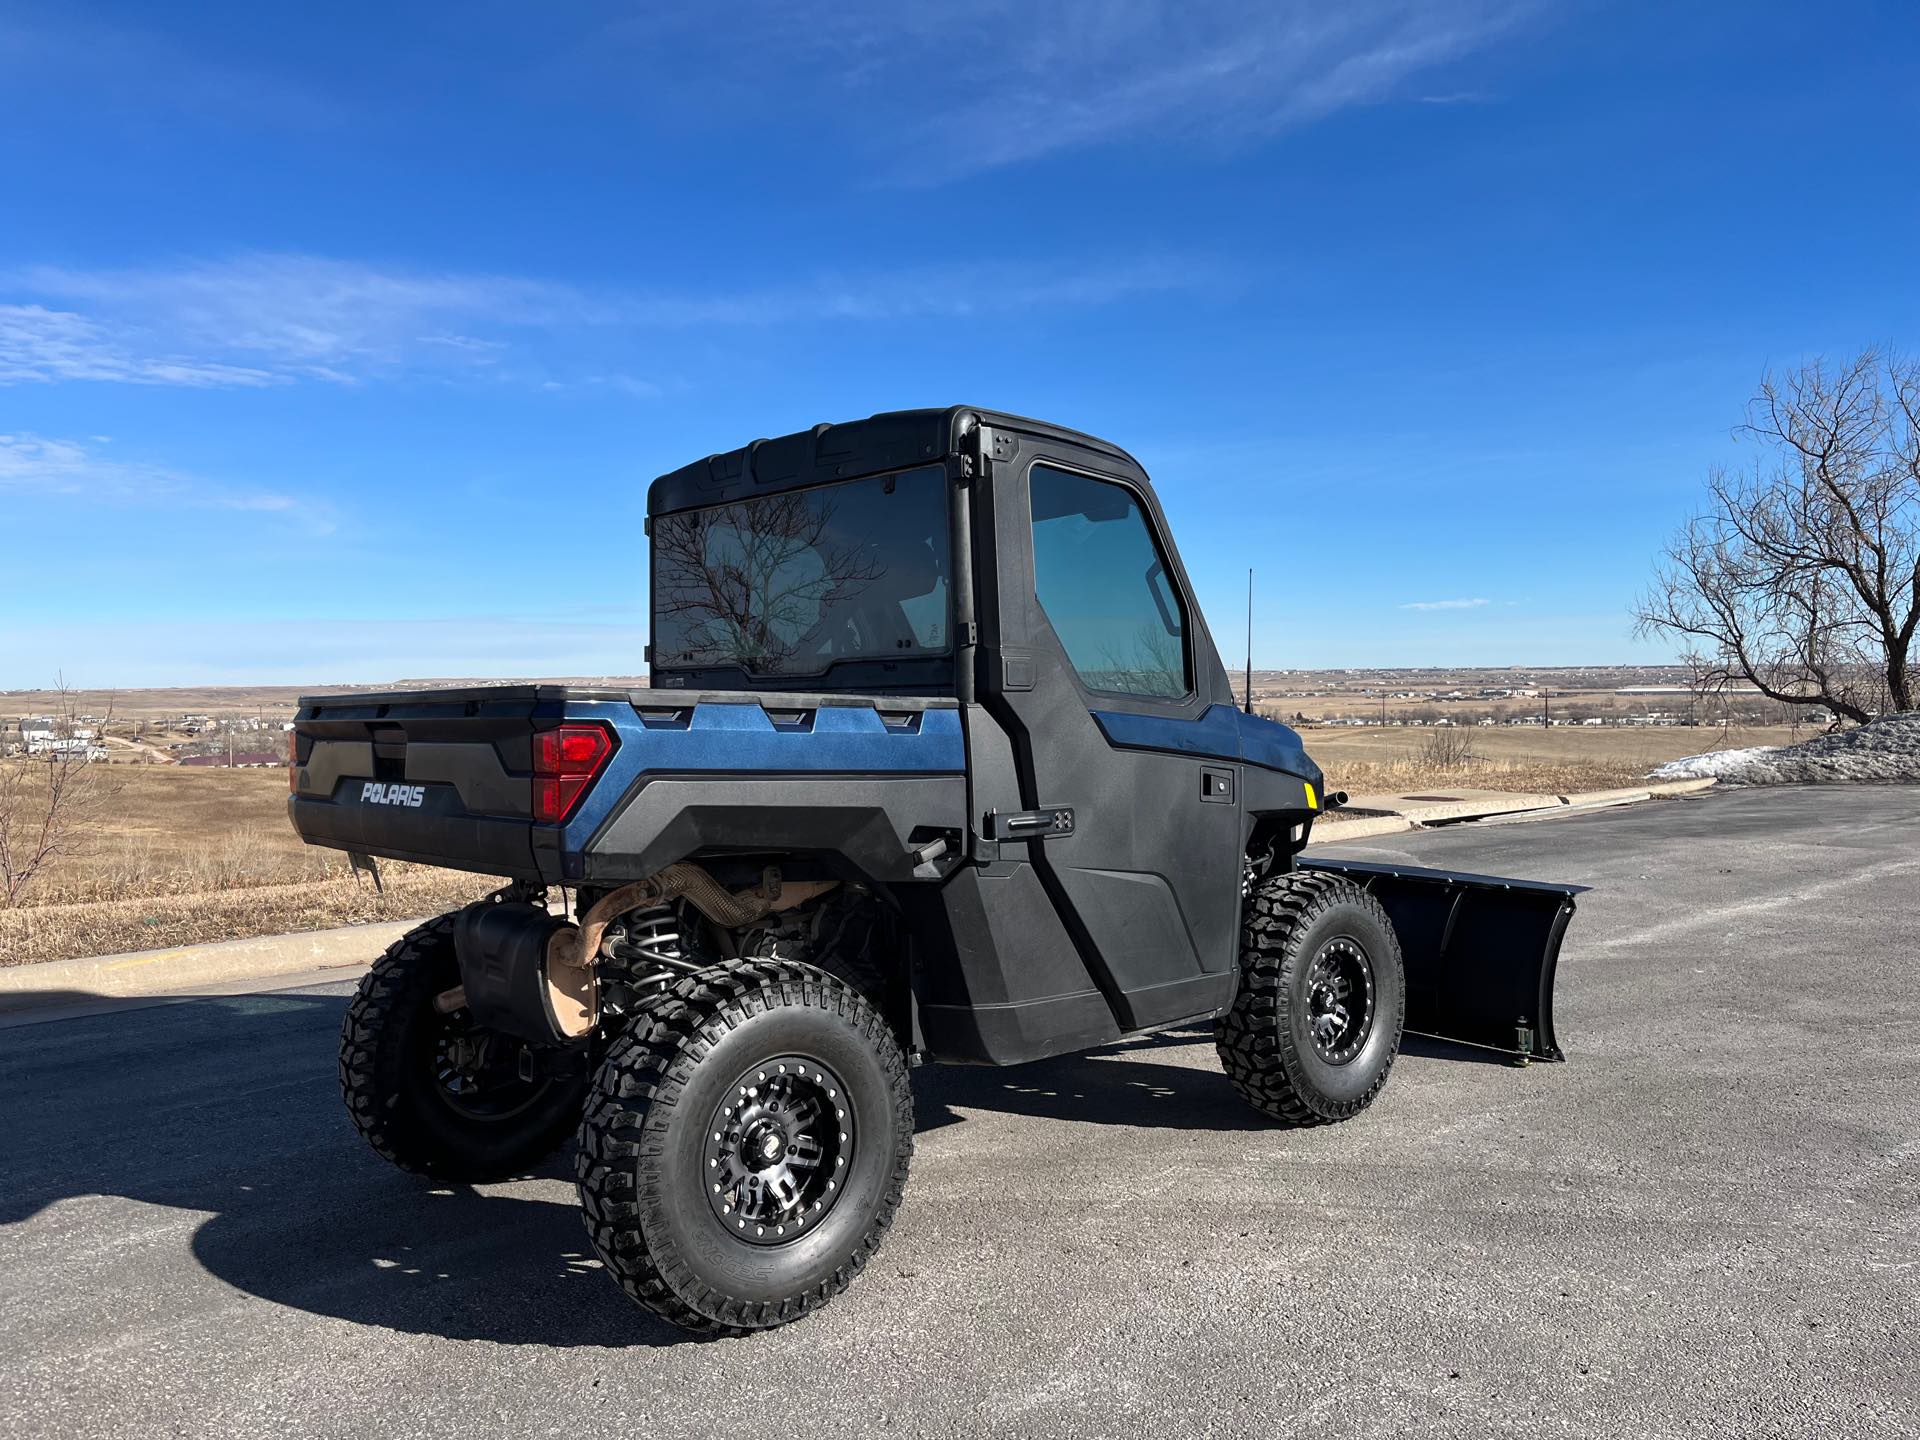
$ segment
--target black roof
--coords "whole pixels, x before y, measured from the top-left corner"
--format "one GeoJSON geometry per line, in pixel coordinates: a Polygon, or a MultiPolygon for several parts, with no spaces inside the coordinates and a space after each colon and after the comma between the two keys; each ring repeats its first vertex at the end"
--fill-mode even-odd
{"type": "Polygon", "coordinates": [[[1069,442],[1105,453],[1138,471],[1139,465],[1117,446],[1066,427],[978,407],[956,406],[879,413],[863,420],[829,424],[771,439],[760,439],[738,449],[712,455],[658,477],[649,489],[649,514],[728,502],[750,494],[787,489],[944,460],[955,451],[972,416],[989,427],[1069,442]]]}

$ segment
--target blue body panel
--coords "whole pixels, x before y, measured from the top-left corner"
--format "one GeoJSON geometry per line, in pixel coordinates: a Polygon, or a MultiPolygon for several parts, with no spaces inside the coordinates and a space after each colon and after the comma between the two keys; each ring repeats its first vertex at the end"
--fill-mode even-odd
{"type": "Polygon", "coordinates": [[[803,712],[799,722],[777,724],[760,703],[700,703],[668,720],[644,718],[630,705],[620,701],[566,701],[564,711],[567,720],[606,720],[618,735],[619,747],[564,829],[563,850],[579,854],[613,811],[649,773],[920,775],[965,773],[966,760],[959,711],[948,707],[909,712],[906,724],[890,726],[876,709],[865,706],[823,706],[803,712]]]}
{"type": "Polygon", "coordinates": [[[1111,744],[1122,747],[1182,753],[1256,765],[1320,783],[1320,769],[1309,759],[1297,733],[1285,725],[1217,703],[1192,720],[1161,716],[1095,710],[1094,717],[1111,744]]]}

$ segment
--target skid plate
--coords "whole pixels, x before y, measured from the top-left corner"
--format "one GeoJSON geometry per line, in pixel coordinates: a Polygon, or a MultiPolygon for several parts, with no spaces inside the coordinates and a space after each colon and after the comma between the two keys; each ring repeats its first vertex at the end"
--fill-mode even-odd
{"type": "Polygon", "coordinates": [[[1553,1026],[1553,993],[1560,946],[1578,896],[1588,888],[1367,862],[1315,858],[1298,860],[1299,869],[1342,875],[1372,893],[1389,915],[1401,945],[1407,992],[1407,1031],[1498,1051],[1522,1060],[1564,1060],[1553,1026]]]}

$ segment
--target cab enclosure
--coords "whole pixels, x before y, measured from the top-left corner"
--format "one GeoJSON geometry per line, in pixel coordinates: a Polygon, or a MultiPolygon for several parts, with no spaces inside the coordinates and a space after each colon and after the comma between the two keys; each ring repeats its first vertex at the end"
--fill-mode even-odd
{"type": "Polygon", "coordinates": [[[525,685],[307,697],[294,731],[292,819],[306,840],[362,854],[469,870],[510,882],[490,911],[462,918],[461,967],[467,997],[489,1023],[534,1039],[566,1041],[663,977],[730,957],[797,957],[857,979],[916,1058],[1008,1065],[1224,1013],[1240,986],[1243,897],[1268,877],[1300,868],[1342,874],[1376,897],[1391,918],[1405,963],[1407,1028],[1528,1058],[1561,1059],[1550,1014],[1555,962],[1577,888],[1301,856],[1327,801],[1323,777],[1294,731],[1239,704],[1146,473],[1120,448],[1075,431],[982,409],[959,407],[890,413],[760,441],[660,476],[647,496],[652,625],[646,688],[525,685]],[[579,965],[570,980],[551,961],[563,924],[579,965]],[[550,888],[565,890],[574,920],[549,913],[550,888]]]}

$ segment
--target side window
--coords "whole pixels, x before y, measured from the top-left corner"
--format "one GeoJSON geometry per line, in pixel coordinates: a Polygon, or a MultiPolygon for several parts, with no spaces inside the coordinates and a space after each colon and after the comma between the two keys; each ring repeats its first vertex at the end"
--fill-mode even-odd
{"type": "Polygon", "coordinates": [[[1191,689],[1186,658],[1186,614],[1144,514],[1132,492],[1123,486],[1036,464],[1029,475],[1037,598],[1082,680],[1090,689],[1155,698],[1186,696],[1191,689]]]}

